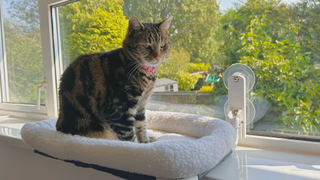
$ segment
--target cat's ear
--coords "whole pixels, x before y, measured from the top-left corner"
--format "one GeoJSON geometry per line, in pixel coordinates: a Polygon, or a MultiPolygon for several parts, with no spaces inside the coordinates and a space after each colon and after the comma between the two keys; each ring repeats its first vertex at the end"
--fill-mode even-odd
{"type": "Polygon", "coordinates": [[[143,28],[144,27],[137,17],[135,16],[131,16],[129,19],[129,25],[128,27],[126,36],[130,35],[134,30],[139,30],[143,28]]]}
{"type": "Polygon", "coordinates": [[[164,22],[158,23],[160,24],[159,28],[166,31],[167,35],[169,32],[169,30],[170,24],[173,18],[173,16],[170,16],[170,17],[163,21],[164,22]]]}

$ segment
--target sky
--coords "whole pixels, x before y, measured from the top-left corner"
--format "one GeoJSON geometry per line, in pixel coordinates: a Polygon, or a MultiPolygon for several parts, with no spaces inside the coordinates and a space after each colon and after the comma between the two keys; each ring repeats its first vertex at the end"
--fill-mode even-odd
{"type": "MultiPolygon", "coordinates": [[[[231,8],[235,5],[233,4],[241,1],[237,0],[217,0],[218,3],[220,3],[220,9],[223,11],[231,8]]],[[[8,2],[4,0],[2,0],[3,9],[5,9],[9,6],[8,2]]],[[[284,2],[291,3],[301,1],[299,0],[281,0],[284,2]]],[[[6,10],[4,10],[3,13],[3,14],[5,17],[9,17],[9,16],[6,10]]],[[[247,0],[242,0],[245,1],[247,0]]]]}
{"type": "MultiPolygon", "coordinates": [[[[216,1],[220,3],[220,9],[223,11],[231,8],[235,5],[233,4],[236,3],[241,2],[238,0],[218,0],[216,1]]],[[[284,2],[291,3],[301,1],[299,0],[281,0],[284,2]]]]}
{"type": "Polygon", "coordinates": [[[9,8],[9,3],[7,1],[3,0],[2,0],[1,4],[2,2],[2,6],[3,12],[2,12],[4,17],[6,18],[10,17],[7,11],[8,6],[9,8]]]}

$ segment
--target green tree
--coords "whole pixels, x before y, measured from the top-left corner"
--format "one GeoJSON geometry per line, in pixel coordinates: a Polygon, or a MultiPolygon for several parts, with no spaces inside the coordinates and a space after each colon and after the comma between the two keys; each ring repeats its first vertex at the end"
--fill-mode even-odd
{"type": "MultiPolygon", "coordinates": [[[[319,47],[319,38],[316,32],[319,32],[319,1],[304,0],[299,3],[287,5],[278,0],[265,1],[249,0],[241,4],[238,4],[236,8],[228,11],[220,17],[220,27],[217,39],[220,42],[214,63],[228,66],[238,62],[248,64],[254,71],[257,77],[255,89],[254,90],[255,94],[266,98],[270,106],[268,116],[272,115],[273,122],[286,124],[288,128],[293,128],[296,124],[306,133],[315,131],[319,126],[320,120],[319,101],[319,81],[320,83],[319,70],[315,70],[314,61],[318,61],[319,47]]],[[[226,92],[222,82],[215,84],[213,92],[214,95],[225,94],[226,92]]]]}
{"type": "Polygon", "coordinates": [[[170,15],[174,17],[170,27],[170,34],[172,42],[172,47],[178,51],[182,48],[190,54],[191,58],[191,62],[201,62],[208,63],[212,58],[215,51],[216,43],[214,37],[217,26],[217,16],[218,6],[215,0],[164,0],[158,1],[136,0],[124,0],[123,9],[127,18],[133,15],[137,16],[142,22],[160,22],[169,17],[170,15]]]}
{"type": "Polygon", "coordinates": [[[187,66],[188,72],[191,73],[202,71],[206,71],[210,68],[210,64],[208,62],[207,64],[203,63],[188,63],[187,66]]]}
{"type": "Polygon", "coordinates": [[[305,133],[316,131],[317,127],[320,123],[320,113],[319,109],[320,95],[318,90],[320,87],[320,72],[315,69],[313,62],[310,58],[311,53],[302,49],[301,42],[303,40],[298,38],[298,27],[291,25],[284,25],[279,32],[277,41],[273,42],[271,34],[267,33],[267,29],[272,23],[263,16],[261,19],[257,18],[252,20],[250,25],[247,28],[247,32],[243,34],[242,43],[244,45],[240,52],[242,54],[240,62],[249,65],[253,70],[257,78],[257,81],[254,92],[267,98],[271,105],[280,108],[281,112],[280,120],[290,128],[296,123],[303,129],[305,133]]]}
{"type": "Polygon", "coordinates": [[[63,51],[62,53],[65,67],[81,54],[107,51],[113,49],[121,47],[127,29],[128,21],[123,14],[122,5],[122,0],[97,0],[93,1],[89,0],[83,0],[59,7],[59,11],[60,31],[63,51]]]}
{"type": "Polygon", "coordinates": [[[158,78],[168,78],[174,80],[176,80],[176,76],[178,71],[180,70],[186,72],[187,72],[188,64],[190,60],[190,56],[188,52],[181,50],[183,51],[177,52],[176,50],[172,49],[171,49],[170,53],[167,59],[163,62],[160,65],[157,69],[158,69],[158,78]]]}
{"type": "MultiPolygon", "coordinates": [[[[37,0],[25,0],[23,1],[13,0],[6,2],[10,5],[6,9],[9,16],[4,16],[4,34],[5,38],[4,40],[5,44],[7,75],[9,89],[9,102],[30,103],[36,103],[37,97],[37,88],[43,80],[42,55],[39,18],[38,9],[38,4],[37,0]]],[[[44,94],[41,95],[41,103],[44,103],[44,94]]]]}
{"type": "Polygon", "coordinates": [[[158,78],[167,78],[178,81],[179,85],[179,90],[184,91],[188,91],[191,89],[193,89],[197,81],[201,76],[202,75],[191,75],[188,71],[189,66],[190,62],[190,56],[188,52],[182,50],[179,52],[175,51],[177,50],[172,49],[167,59],[167,60],[160,64],[158,68],[158,78]]]}
{"type": "Polygon", "coordinates": [[[256,17],[261,18],[263,14],[267,13],[270,21],[270,25],[266,30],[272,37],[274,42],[276,41],[278,36],[276,31],[284,24],[293,24],[292,16],[293,12],[290,8],[290,6],[284,3],[280,0],[248,0],[242,3],[237,4],[236,8],[228,10],[225,14],[221,14],[219,18],[219,22],[220,26],[216,35],[216,41],[219,42],[219,46],[212,63],[219,65],[224,65],[228,66],[235,63],[239,62],[241,55],[237,52],[244,46],[241,42],[241,34],[245,32],[247,27],[252,19],[256,17]]]}
{"type": "Polygon", "coordinates": [[[268,13],[268,17],[271,21],[272,28],[267,30],[277,29],[282,24],[288,24],[290,20],[290,17],[292,17],[292,13],[289,9],[290,6],[280,0],[248,0],[243,2],[236,5],[235,9],[230,9],[224,14],[220,18],[220,22],[223,26],[226,25],[232,25],[233,27],[241,32],[246,30],[246,28],[250,23],[251,20],[255,17],[261,18],[267,11],[268,13]]]}
{"type": "Polygon", "coordinates": [[[19,29],[24,32],[28,32],[32,33],[38,29],[39,29],[40,21],[38,10],[38,1],[36,0],[5,0],[9,5],[10,6],[6,8],[7,13],[10,15],[10,22],[12,22],[15,24],[19,25],[19,29]]]}
{"type": "Polygon", "coordinates": [[[313,61],[320,61],[320,34],[319,36],[320,28],[320,0],[302,0],[301,2],[294,4],[292,8],[292,12],[294,12],[292,18],[295,23],[299,28],[298,31],[300,38],[303,38],[303,46],[304,47],[301,47],[307,51],[313,52],[312,53],[311,57],[313,61]]]}

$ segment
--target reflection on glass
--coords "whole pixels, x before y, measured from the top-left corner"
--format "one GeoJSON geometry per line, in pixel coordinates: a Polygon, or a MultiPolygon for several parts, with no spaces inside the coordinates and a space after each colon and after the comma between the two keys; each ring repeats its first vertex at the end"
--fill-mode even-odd
{"type": "MultiPolygon", "coordinates": [[[[42,61],[42,54],[38,8],[38,0],[4,0],[2,3],[3,27],[4,31],[4,44],[6,63],[8,91],[8,102],[29,103],[36,103],[37,95],[37,88],[43,80],[42,61]]],[[[41,104],[45,104],[44,97],[44,93],[41,96],[41,104]]]]}
{"type": "Polygon", "coordinates": [[[258,149],[254,149],[242,147],[237,147],[237,149],[219,165],[206,175],[205,179],[233,180],[257,180],[255,179],[264,180],[272,179],[277,180],[287,179],[298,180],[315,180],[320,178],[320,168],[318,165],[319,157],[286,153],[282,152],[270,151],[258,149]]]}
{"type": "Polygon", "coordinates": [[[8,136],[16,138],[20,138],[21,139],[20,129],[17,129],[5,127],[0,126],[0,135],[4,136],[8,136]]]}
{"type": "Polygon", "coordinates": [[[247,127],[250,133],[261,134],[318,137],[320,133],[320,101],[319,97],[320,81],[319,62],[320,50],[319,27],[315,25],[320,23],[320,9],[318,5],[320,1],[301,0],[290,3],[272,0],[268,1],[247,0],[228,10],[219,11],[219,6],[215,0],[196,0],[184,1],[176,0],[170,1],[122,0],[111,1],[103,0],[83,0],[58,7],[59,11],[59,22],[62,59],[64,69],[80,54],[106,51],[120,47],[126,31],[129,16],[135,15],[143,22],[158,22],[170,16],[174,17],[170,29],[172,48],[168,59],[158,67],[158,75],[159,81],[169,81],[165,85],[158,83],[147,107],[152,110],[176,111],[207,115],[225,119],[223,110],[227,97],[227,90],[224,86],[223,80],[224,72],[229,66],[235,63],[243,63],[252,68],[256,76],[256,83],[254,89],[248,94],[256,109],[256,115],[252,124],[247,127]]]}

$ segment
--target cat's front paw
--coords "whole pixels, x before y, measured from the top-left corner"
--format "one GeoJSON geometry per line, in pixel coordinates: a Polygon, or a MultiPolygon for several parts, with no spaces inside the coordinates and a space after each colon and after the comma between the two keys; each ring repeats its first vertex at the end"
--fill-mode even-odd
{"type": "Polygon", "coordinates": [[[154,137],[149,137],[150,141],[151,142],[155,142],[157,139],[154,137]]]}
{"type": "Polygon", "coordinates": [[[149,143],[157,141],[156,140],[156,138],[152,137],[150,137],[143,140],[140,140],[140,143],[149,143]]]}

